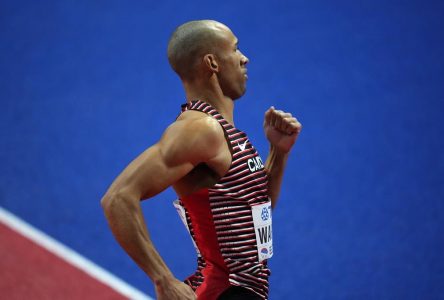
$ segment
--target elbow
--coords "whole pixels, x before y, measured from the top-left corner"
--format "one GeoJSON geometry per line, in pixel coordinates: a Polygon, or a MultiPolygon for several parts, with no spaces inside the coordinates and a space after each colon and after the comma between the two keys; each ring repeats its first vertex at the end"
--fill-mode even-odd
{"type": "Polygon", "coordinates": [[[112,192],[108,191],[101,199],[100,203],[105,214],[108,217],[123,210],[132,210],[136,208],[138,202],[136,198],[132,197],[130,193],[125,193],[124,191],[112,192]]]}
{"type": "Polygon", "coordinates": [[[100,202],[102,208],[106,216],[108,216],[116,205],[117,199],[117,197],[109,194],[107,192],[102,198],[100,202]]]}
{"type": "Polygon", "coordinates": [[[100,203],[102,208],[105,212],[111,207],[112,199],[114,199],[107,194],[105,194],[101,199],[100,203]]]}
{"type": "Polygon", "coordinates": [[[114,187],[113,189],[109,189],[106,193],[102,198],[100,202],[101,206],[107,216],[112,210],[113,210],[121,204],[126,197],[121,189],[117,190],[114,187]]]}

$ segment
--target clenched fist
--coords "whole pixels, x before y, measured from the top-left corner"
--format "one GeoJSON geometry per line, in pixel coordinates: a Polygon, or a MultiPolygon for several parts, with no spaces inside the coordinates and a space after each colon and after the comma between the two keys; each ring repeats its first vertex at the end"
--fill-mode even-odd
{"type": "Polygon", "coordinates": [[[275,147],[279,152],[283,153],[287,153],[290,151],[302,129],[302,124],[294,117],[289,113],[279,110],[277,110],[273,107],[272,107],[266,111],[263,125],[264,127],[265,134],[271,145],[275,147]]]}

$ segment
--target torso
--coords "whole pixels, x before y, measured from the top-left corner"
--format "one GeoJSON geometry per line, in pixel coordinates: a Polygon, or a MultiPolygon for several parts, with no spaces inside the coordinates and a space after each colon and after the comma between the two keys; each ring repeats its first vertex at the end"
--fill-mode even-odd
{"type": "MultiPolygon", "coordinates": [[[[189,110],[199,110],[193,116],[197,113],[202,118],[202,111],[219,122],[221,130],[221,138],[227,139],[218,156],[205,164],[199,164],[186,176],[174,185],[180,199],[180,203],[184,208],[186,221],[191,235],[198,247],[198,271],[186,281],[196,292],[198,299],[212,300],[217,298],[224,290],[233,285],[241,286],[254,292],[262,298],[266,300],[268,292],[268,277],[270,273],[267,267],[266,261],[259,252],[264,248],[259,246],[256,225],[253,215],[253,208],[269,209],[271,215],[271,206],[268,196],[268,181],[262,160],[244,132],[240,131],[230,124],[212,107],[202,101],[193,101],[183,108],[191,118],[189,110]]],[[[271,222],[269,232],[271,242],[271,222]]],[[[270,244],[270,255],[272,249],[270,244]]]]}

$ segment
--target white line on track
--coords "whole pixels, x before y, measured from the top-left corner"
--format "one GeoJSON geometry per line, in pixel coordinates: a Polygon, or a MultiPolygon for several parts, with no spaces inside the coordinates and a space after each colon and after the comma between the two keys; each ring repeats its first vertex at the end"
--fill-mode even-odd
{"type": "Polygon", "coordinates": [[[82,270],[97,280],[117,291],[119,293],[133,300],[154,300],[109,272],[79,254],[36,228],[27,223],[1,207],[0,208],[0,221],[12,229],[18,232],[22,235],[28,238],[40,246],[78,268],[82,270]]]}

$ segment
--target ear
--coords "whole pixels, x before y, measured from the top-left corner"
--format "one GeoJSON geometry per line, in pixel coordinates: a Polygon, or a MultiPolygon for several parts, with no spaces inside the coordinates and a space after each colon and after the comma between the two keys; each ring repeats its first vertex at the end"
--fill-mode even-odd
{"type": "Polygon", "coordinates": [[[204,56],[204,62],[208,69],[213,72],[215,73],[219,72],[219,66],[215,57],[213,54],[208,54],[204,56]]]}

